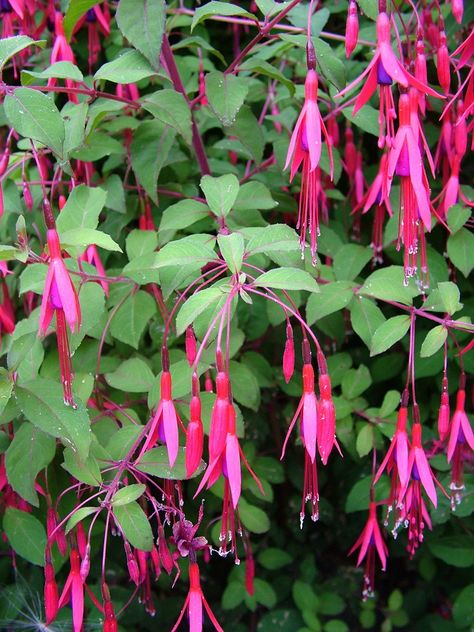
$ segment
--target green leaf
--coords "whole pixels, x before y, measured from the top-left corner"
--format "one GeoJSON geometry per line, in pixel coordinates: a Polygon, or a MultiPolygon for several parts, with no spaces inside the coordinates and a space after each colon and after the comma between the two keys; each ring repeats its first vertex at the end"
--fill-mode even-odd
{"type": "Polygon", "coordinates": [[[65,129],[64,154],[67,155],[72,151],[83,145],[85,137],[85,128],[89,107],[86,102],[80,103],[73,103],[69,101],[61,109],[61,114],[64,121],[65,129]]]}
{"type": "Polygon", "coordinates": [[[14,383],[10,375],[4,368],[0,368],[0,414],[3,412],[11,397],[13,391],[14,383]]]}
{"type": "Polygon", "coordinates": [[[148,77],[155,75],[156,72],[149,62],[141,53],[136,50],[129,50],[120,53],[114,60],[103,65],[98,69],[94,76],[94,81],[107,80],[119,84],[134,83],[148,77]]]}
{"type": "MultiPolygon", "coordinates": [[[[173,467],[170,467],[168,454],[165,446],[161,446],[147,451],[141,458],[139,462],[134,465],[139,471],[161,478],[172,480],[186,480],[185,451],[184,447],[179,448],[177,458],[173,467]]],[[[201,463],[191,478],[198,476],[205,468],[205,464],[202,460],[201,463]]]]}
{"type": "Polygon", "coordinates": [[[254,374],[245,364],[231,360],[229,364],[229,373],[232,384],[232,392],[233,396],[238,403],[257,411],[260,403],[260,390],[258,382],[254,374]]]}
{"type": "Polygon", "coordinates": [[[308,610],[315,611],[319,604],[319,600],[311,586],[307,583],[297,579],[293,584],[292,591],[292,596],[296,605],[301,611],[308,610]]]}
{"type": "Polygon", "coordinates": [[[321,39],[312,37],[316,53],[316,60],[322,75],[331,83],[340,90],[345,86],[346,78],[346,73],[344,63],[338,58],[330,45],[321,39]]]}
{"type": "Polygon", "coordinates": [[[410,328],[410,316],[406,315],[399,315],[391,318],[382,323],[376,330],[373,335],[370,347],[371,357],[387,350],[404,336],[410,328]]]}
{"type": "Polygon", "coordinates": [[[131,44],[145,56],[155,70],[158,70],[160,65],[160,54],[165,24],[165,18],[166,4],[164,0],[120,0],[117,10],[116,15],[117,24],[124,37],[128,39],[131,44]]]}
{"type": "Polygon", "coordinates": [[[466,278],[468,277],[474,266],[474,234],[466,228],[461,228],[459,231],[449,236],[447,242],[447,249],[448,255],[453,264],[461,271],[466,278]]]}
{"type": "Polygon", "coordinates": [[[279,205],[274,201],[268,188],[260,182],[254,181],[249,181],[240,186],[238,195],[234,205],[234,210],[249,210],[253,209],[264,210],[271,209],[279,205]]]}
{"type": "Polygon", "coordinates": [[[148,365],[144,361],[139,358],[131,358],[121,363],[117,370],[111,373],[106,373],[105,378],[108,384],[112,387],[123,391],[136,393],[141,392],[148,392],[154,381],[154,376],[148,365]]]}
{"type": "Polygon", "coordinates": [[[20,408],[25,417],[36,427],[50,435],[60,439],[63,443],[76,451],[80,458],[86,458],[88,454],[91,440],[90,427],[90,421],[86,409],[80,400],[76,400],[77,409],[64,405],[63,390],[59,383],[42,378],[38,379],[15,386],[15,397],[20,408]]]}
{"type": "Polygon", "coordinates": [[[187,199],[178,202],[168,207],[163,213],[160,224],[160,232],[168,230],[181,230],[209,216],[210,212],[209,208],[203,203],[191,199],[187,199]]]}
{"type": "MultiPolygon", "coordinates": [[[[345,511],[349,513],[366,510],[369,508],[369,494],[372,481],[372,476],[367,476],[356,482],[352,487],[347,497],[345,507],[345,511]]],[[[376,501],[379,501],[388,497],[390,489],[390,484],[389,479],[385,476],[383,476],[378,483],[375,490],[376,492],[376,501]]]]}
{"type": "Polygon", "coordinates": [[[228,129],[228,134],[236,137],[249,152],[255,162],[260,163],[263,157],[264,145],[264,137],[261,125],[249,106],[244,105],[240,110],[233,124],[228,129]]]}
{"type": "Polygon", "coordinates": [[[132,167],[138,180],[155,203],[158,203],[157,190],[157,183],[160,172],[166,162],[169,152],[173,145],[175,140],[175,130],[171,127],[163,124],[157,120],[151,121],[143,121],[134,133],[131,149],[131,153],[132,167]]]}
{"type": "Polygon", "coordinates": [[[53,150],[59,157],[63,157],[63,145],[65,138],[65,131],[64,122],[53,100],[48,96],[34,89],[21,87],[14,90],[12,94],[7,94],[4,101],[5,114],[11,126],[22,136],[38,141],[53,150]]]}
{"type": "Polygon", "coordinates": [[[368,368],[364,365],[360,365],[357,369],[349,369],[342,378],[341,386],[343,395],[348,399],[354,399],[363,393],[372,383],[372,379],[368,368]]]}
{"type": "Polygon", "coordinates": [[[181,335],[189,325],[193,323],[195,319],[209,307],[217,303],[223,297],[226,292],[226,286],[213,286],[197,292],[188,298],[179,311],[176,321],[176,326],[177,334],[181,335]]]}
{"type": "Polygon", "coordinates": [[[200,186],[204,193],[207,202],[212,212],[216,215],[223,217],[227,215],[233,206],[239,191],[239,182],[236,176],[232,174],[228,174],[218,177],[214,177],[207,175],[201,177],[200,186]]]}
{"type": "Polygon", "coordinates": [[[105,204],[107,192],[98,187],[92,188],[82,184],[73,188],[64,207],[56,220],[56,225],[62,241],[62,236],[65,232],[80,228],[96,229],[98,224],[100,214],[105,204]]]}
{"type": "Polygon", "coordinates": [[[421,357],[430,357],[435,353],[443,346],[448,334],[447,327],[440,325],[434,327],[429,331],[424,340],[421,347],[420,354],[421,357]]]}
{"type": "MultiPolygon", "coordinates": [[[[324,615],[329,616],[340,614],[345,608],[345,602],[340,596],[333,592],[323,592],[318,595],[319,599],[319,603],[318,612],[324,615]]],[[[329,632],[328,624],[325,624],[325,631],[329,632]]],[[[333,621],[328,623],[336,623],[336,620],[333,621]]],[[[337,621],[338,625],[343,622],[337,621]]],[[[335,626],[332,631],[336,632],[335,626]]],[[[348,630],[347,625],[344,630],[348,630]]],[[[339,626],[337,629],[342,630],[339,626]]]]}
{"type": "Polygon", "coordinates": [[[361,296],[356,296],[351,306],[351,324],[356,334],[362,339],[366,346],[370,348],[373,336],[378,327],[386,320],[382,312],[377,306],[374,301],[368,299],[361,296]]]}
{"type": "Polygon", "coordinates": [[[248,89],[247,81],[241,77],[237,77],[231,74],[226,74],[216,71],[207,74],[205,79],[206,87],[206,94],[211,109],[224,126],[229,126],[234,123],[237,115],[244,102],[247,95],[248,89]]]}
{"type": "Polygon", "coordinates": [[[261,534],[267,532],[270,528],[270,521],[267,514],[261,509],[248,503],[242,496],[239,502],[239,515],[243,525],[247,529],[252,533],[261,534]]]}
{"type": "Polygon", "coordinates": [[[365,105],[354,116],[352,115],[353,109],[352,105],[343,109],[342,112],[346,119],[357,126],[364,131],[378,137],[379,134],[378,111],[370,105],[365,105]]]}
{"type": "Polygon", "coordinates": [[[465,628],[465,629],[472,628],[474,624],[474,583],[472,583],[463,588],[457,597],[454,603],[452,612],[455,625],[460,629],[465,628]]]}
{"type": "Polygon", "coordinates": [[[385,394],[382,405],[379,411],[379,416],[382,418],[386,418],[397,409],[400,401],[400,393],[395,390],[390,390],[385,394]]]}
{"type": "Polygon", "coordinates": [[[70,0],[63,22],[64,32],[67,39],[69,42],[75,26],[80,19],[90,8],[94,7],[98,3],[94,0],[70,0]]]}
{"type": "Polygon", "coordinates": [[[454,536],[448,536],[436,539],[430,539],[428,546],[434,556],[444,561],[446,564],[462,568],[470,568],[474,563],[474,549],[472,546],[472,538],[468,535],[456,535],[454,536]]]}
{"type": "Polygon", "coordinates": [[[447,221],[451,233],[456,233],[459,229],[463,227],[471,215],[471,209],[458,204],[453,206],[448,210],[447,221]]]}
{"type": "Polygon", "coordinates": [[[230,271],[234,274],[240,272],[242,266],[244,251],[244,239],[240,233],[232,233],[227,235],[219,234],[217,240],[218,246],[222,256],[226,262],[230,271]]]}
{"type": "Polygon", "coordinates": [[[149,520],[143,510],[137,502],[131,502],[124,505],[117,505],[113,507],[113,513],[115,518],[124,534],[124,538],[128,540],[131,545],[141,551],[151,551],[153,544],[153,535],[149,520]]]}
{"type": "Polygon", "coordinates": [[[110,328],[110,332],[113,337],[137,349],[142,335],[151,318],[156,314],[157,310],[154,300],[150,295],[143,291],[138,291],[132,296],[130,296],[118,310],[112,320],[110,328]]]}
{"type": "Polygon", "coordinates": [[[377,0],[358,0],[358,3],[363,14],[369,18],[375,21],[379,13],[378,8],[378,4],[377,0]]]}
{"type": "Polygon", "coordinates": [[[97,230],[89,228],[78,228],[63,232],[61,236],[61,244],[66,250],[70,247],[79,247],[83,249],[87,248],[89,245],[94,244],[106,250],[120,252],[122,251],[119,245],[107,233],[97,230]]]}
{"type": "Polygon", "coordinates": [[[259,564],[263,567],[268,570],[276,570],[288,565],[292,563],[293,559],[291,555],[287,551],[277,548],[272,548],[270,547],[265,549],[259,554],[258,559],[259,564]]]}
{"type": "MultiPolygon", "coordinates": [[[[247,244],[246,251],[252,255],[262,253],[269,255],[274,252],[299,252],[300,250],[298,235],[292,228],[284,224],[274,224],[263,228],[258,228],[252,229],[250,238],[247,244]]],[[[241,187],[243,189],[245,185],[241,187]]]]}
{"type": "Polygon", "coordinates": [[[29,513],[11,507],[7,507],[3,520],[3,528],[11,546],[16,553],[31,563],[40,566],[44,566],[45,561],[44,556],[47,540],[45,529],[39,520],[29,513]]]}
{"type": "Polygon", "coordinates": [[[199,269],[211,261],[215,261],[219,258],[213,249],[215,244],[214,238],[208,235],[193,235],[166,244],[156,255],[156,269],[178,266],[180,268],[187,266],[191,267],[191,272],[195,269],[199,269]]]}
{"type": "Polygon", "coordinates": [[[283,84],[288,90],[290,96],[294,96],[295,90],[295,86],[293,81],[285,76],[281,71],[271,64],[262,59],[254,57],[246,60],[244,63],[239,66],[239,71],[249,71],[252,73],[262,74],[283,84]]]}
{"type": "Polygon", "coordinates": [[[247,11],[243,8],[236,5],[225,2],[215,1],[213,0],[200,7],[195,10],[191,27],[191,31],[193,31],[195,27],[203,21],[214,16],[242,16],[251,18],[255,18],[255,16],[247,11]]]}
{"type": "Polygon", "coordinates": [[[361,458],[367,455],[372,450],[374,443],[374,433],[372,424],[367,423],[360,431],[357,436],[356,445],[356,449],[358,453],[361,458]]]}
{"type": "Polygon", "coordinates": [[[86,459],[79,459],[74,451],[69,448],[66,448],[63,453],[64,460],[62,467],[73,476],[77,480],[90,486],[98,486],[102,483],[102,478],[99,466],[95,457],[90,453],[86,459]]]}
{"type": "Polygon", "coordinates": [[[157,253],[153,252],[135,258],[126,265],[123,269],[123,275],[128,277],[140,285],[151,283],[158,283],[160,279],[159,276],[159,272],[157,266],[157,253]]]}
{"type": "Polygon", "coordinates": [[[46,69],[40,72],[37,72],[29,70],[21,70],[21,81],[23,86],[27,86],[36,82],[37,79],[41,79],[45,80],[50,78],[69,79],[80,82],[82,82],[84,78],[82,73],[76,65],[68,61],[61,61],[54,63],[46,69]]]}
{"type": "Polygon", "coordinates": [[[222,595],[221,605],[224,610],[230,610],[235,608],[241,604],[244,598],[245,592],[243,588],[241,583],[236,581],[229,581],[222,595]]]}
{"type": "Polygon", "coordinates": [[[320,319],[334,312],[345,308],[352,299],[353,295],[351,284],[345,281],[339,281],[326,284],[320,286],[318,294],[312,294],[308,299],[306,315],[307,322],[310,326],[315,323],[320,319]]]}
{"type": "Polygon", "coordinates": [[[65,530],[66,535],[78,524],[84,519],[89,516],[97,512],[100,509],[97,507],[89,507],[85,506],[80,508],[76,510],[66,523],[65,530]]]}
{"type": "Polygon", "coordinates": [[[411,305],[413,298],[421,293],[412,277],[406,285],[403,267],[399,266],[390,266],[385,268],[377,270],[371,273],[360,290],[361,294],[385,300],[397,301],[406,305],[411,305]]]}
{"type": "Polygon", "coordinates": [[[158,237],[156,231],[135,229],[128,234],[126,240],[126,249],[127,255],[130,260],[149,254],[154,253],[158,245],[158,237]]]}
{"type": "Polygon", "coordinates": [[[7,61],[19,52],[32,45],[44,48],[46,40],[36,41],[24,35],[19,36],[16,36],[0,39],[0,71],[2,70],[7,61]]]}
{"type": "Polygon", "coordinates": [[[438,284],[439,298],[440,298],[446,312],[450,315],[452,315],[463,307],[462,303],[460,303],[460,293],[459,289],[455,283],[449,282],[442,282],[438,284]]]}
{"type": "Polygon", "coordinates": [[[90,283],[83,284],[79,293],[79,298],[81,309],[81,326],[78,332],[70,335],[70,350],[73,352],[78,348],[85,336],[95,328],[101,320],[104,314],[105,308],[105,295],[102,287],[97,283],[90,283]]]}
{"type": "Polygon", "coordinates": [[[136,500],[143,495],[146,489],[146,485],[142,484],[130,484],[123,487],[116,492],[113,496],[111,502],[113,507],[125,505],[136,500]]]}
{"type": "Polygon", "coordinates": [[[357,244],[344,244],[337,252],[334,258],[333,266],[335,275],[338,280],[349,280],[351,281],[357,277],[368,262],[372,259],[373,253],[371,248],[361,246],[357,244]]]}
{"type": "Polygon", "coordinates": [[[175,90],[169,89],[163,89],[145,96],[141,102],[143,108],[151,113],[156,118],[160,120],[163,124],[168,125],[175,129],[181,135],[189,146],[192,140],[191,111],[190,107],[183,95],[175,90]]]}
{"type": "Polygon", "coordinates": [[[305,290],[311,292],[320,292],[320,289],[315,279],[306,271],[294,268],[280,267],[268,271],[258,277],[253,284],[257,287],[265,287],[292,290],[305,290]]]}
{"type": "Polygon", "coordinates": [[[56,449],[55,439],[43,432],[38,428],[27,422],[23,422],[15,433],[13,440],[7,450],[5,457],[5,464],[8,481],[14,491],[29,503],[37,507],[39,506],[38,496],[34,486],[38,473],[50,463],[54,457],[56,449]]]}

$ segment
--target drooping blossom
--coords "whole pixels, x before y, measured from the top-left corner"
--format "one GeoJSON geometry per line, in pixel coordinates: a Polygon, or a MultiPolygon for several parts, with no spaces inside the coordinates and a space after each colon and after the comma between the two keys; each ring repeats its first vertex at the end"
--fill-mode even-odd
{"type": "Polygon", "coordinates": [[[72,614],[73,632],[82,632],[84,613],[84,584],[80,572],[80,556],[77,548],[72,548],[70,552],[70,571],[59,600],[58,607],[60,609],[70,602],[72,609],[72,614]]]}
{"type": "Polygon", "coordinates": [[[47,626],[57,617],[59,600],[57,582],[56,582],[54,569],[49,551],[46,551],[44,571],[44,591],[45,623],[47,626]]]}
{"type": "Polygon", "coordinates": [[[92,75],[92,69],[97,62],[100,53],[102,49],[101,37],[108,37],[110,33],[110,13],[108,3],[104,2],[102,7],[98,4],[87,10],[85,15],[76,25],[74,32],[76,32],[86,23],[88,32],[88,36],[89,70],[92,75]]]}
{"type": "Polygon", "coordinates": [[[329,457],[335,444],[340,452],[336,439],[336,414],[332,394],[331,381],[327,369],[325,360],[321,354],[318,354],[319,376],[319,381],[318,379],[320,397],[318,405],[317,447],[323,465],[326,465],[329,457]]]}
{"type": "Polygon", "coordinates": [[[432,208],[429,197],[429,186],[421,155],[419,139],[412,125],[411,108],[416,107],[408,94],[401,94],[399,101],[399,128],[388,154],[387,177],[385,181],[384,197],[389,196],[394,174],[400,177],[400,206],[398,240],[397,248],[404,247],[404,261],[405,281],[415,275],[418,269],[418,252],[421,251],[421,274],[426,278],[428,273],[427,266],[425,244],[425,230],[431,230],[431,218],[432,208]]]}
{"type": "Polygon", "coordinates": [[[39,335],[45,335],[54,315],[56,316],[56,334],[57,338],[61,377],[64,394],[64,402],[75,407],[72,394],[72,373],[67,326],[73,334],[79,330],[81,322],[81,313],[79,301],[76,291],[62,257],[59,237],[56,229],[50,228],[47,232],[47,239],[50,259],[42,299],[39,321],[39,335]]]}
{"type": "Polygon", "coordinates": [[[154,447],[159,439],[166,445],[170,467],[173,467],[178,454],[179,444],[179,440],[178,417],[172,397],[172,379],[169,370],[169,363],[167,351],[162,356],[167,359],[163,364],[163,369],[160,380],[161,388],[161,394],[158,406],[150,422],[150,427],[148,431],[146,439],[137,460],[141,458],[146,451],[154,447]]]}
{"type": "Polygon", "coordinates": [[[289,383],[294,372],[295,364],[295,352],[293,335],[293,331],[290,323],[288,321],[286,328],[286,338],[283,356],[283,372],[284,378],[286,383],[289,383]]]}
{"type": "Polygon", "coordinates": [[[103,610],[104,614],[103,632],[118,632],[118,625],[114,609],[109,590],[107,585],[104,581],[102,584],[103,610]]]}
{"type": "Polygon", "coordinates": [[[191,561],[189,567],[189,574],[190,588],[184,604],[177,621],[170,632],[176,632],[187,610],[189,619],[189,632],[202,632],[203,626],[203,611],[204,609],[216,631],[220,632],[224,632],[223,629],[219,624],[204,595],[200,583],[200,576],[199,567],[196,561],[191,561]]]}
{"type": "Polygon", "coordinates": [[[320,161],[322,146],[322,134],[325,138],[329,155],[331,180],[333,176],[333,161],[331,145],[327,130],[319,110],[317,101],[318,85],[318,77],[314,68],[310,68],[307,73],[305,84],[305,101],[293,131],[286,158],[285,169],[291,165],[290,172],[290,182],[302,164],[302,174],[297,227],[300,231],[300,245],[303,253],[306,246],[306,236],[309,231],[312,262],[316,264],[317,239],[320,233],[320,212],[318,174],[317,169],[320,161]]]}
{"type": "Polygon", "coordinates": [[[354,105],[353,116],[366,104],[379,86],[380,90],[379,125],[379,147],[390,146],[394,136],[394,121],[396,117],[395,107],[391,87],[394,81],[404,88],[411,86],[416,88],[422,93],[442,98],[442,96],[407,71],[393,51],[391,41],[391,24],[389,16],[384,12],[380,12],[376,21],[377,44],[374,56],[362,74],[360,75],[340,92],[336,96],[341,97],[350,92],[367,77],[354,105]]]}
{"type": "Polygon", "coordinates": [[[391,478],[391,490],[389,498],[389,504],[392,505],[396,502],[399,496],[399,492],[406,484],[409,476],[408,469],[408,462],[409,442],[406,428],[408,413],[408,397],[405,390],[398,413],[396,429],[391,441],[389,448],[374,478],[374,484],[376,484],[386,469],[391,478]]]}
{"type": "Polygon", "coordinates": [[[109,297],[109,284],[106,278],[106,272],[99,253],[95,244],[90,244],[86,249],[82,255],[80,256],[80,260],[88,263],[96,268],[98,274],[101,278],[98,282],[102,287],[106,296],[109,297]]]}
{"type": "MultiPolygon", "coordinates": [[[[66,61],[75,64],[76,62],[74,54],[70,45],[69,44],[65,35],[63,23],[63,14],[59,11],[55,11],[54,18],[54,41],[50,59],[51,64],[62,61],[66,61]]],[[[73,88],[77,87],[76,82],[70,79],[65,79],[66,88],[73,88]]],[[[69,100],[75,103],[78,103],[77,95],[73,93],[69,93],[68,96],[69,100]]],[[[57,82],[57,78],[50,78],[48,81],[48,86],[55,86],[57,82]]]]}
{"type": "Polygon", "coordinates": [[[374,596],[374,585],[376,555],[378,555],[381,565],[383,571],[385,571],[387,562],[388,550],[377,521],[376,508],[376,504],[372,498],[369,505],[369,517],[366,524],[359,537],[349,552],[350,555],[360,548],[357,563],[358,567],[366,558],[362,596],[364,601],[374,596]]]}
{"type": "Polygon", "coordinates": [[[465,391],[462,383],[460,388],[457,393],[456,407],[452,417],[447,450],[447,455],[448,463],[453,462],[450,487],[453,507],[461,502],[464,485],[464,465],[467,457],[474,452],[474,434],[468,417],[465,410],[465,391]]]}
{"type": "Polygon", "coordinates": [[[449,400],[448,385],[448,381],[445,375],[442,382],[442,388],[440,405],[438,413],[438,420],[437,425],[439,437],[441,441],[444,441],[447,437],[449,433],[450,417],[450,409],[449,400]]]}
{"type": "Polygon", "coordinates": [[[349,4],[346,22],[345,37],[345,50],[346,58],[349,58],[357,45],[359,30],[359,26],[357,4],[355,0],[349,0],[349,4]]]}
{"type": "Polygon", "coordinates": [[[201,401],[199,395],[199,383],[197,375],[193,374],[193,391],[190,403],[190,420],[186,432],[186,448],[185,452],[186,476],[191,477],[200,465],[203,452],[204,432],[201,417],[201,401]]]}

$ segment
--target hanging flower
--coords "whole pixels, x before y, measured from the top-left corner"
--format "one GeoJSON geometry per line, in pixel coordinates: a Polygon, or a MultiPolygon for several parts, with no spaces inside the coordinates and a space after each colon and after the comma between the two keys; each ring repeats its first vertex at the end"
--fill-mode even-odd
{"type": "Polygon", "coordinates": [[[465,411],[465,391],[463,387],[457,391],[456,406],[451,422],[447,452],[448,463],[453,462],[450,489],[452,493],[452,500],[453,506],[461,502],[462,494],[464,487],[464,466],[467,455],[474,451],[474,434],[468,417],[465,411]]]}
{"type": "Polygon", "coordinates": [[[176,632],[187,609],[189,620],[189,632],[202,632],[203,626],[203,606],[209,617],[215,630],[219,632],[224,632],[222,627],[220,626],[207,601],[203,593],[200,583],[200,575],[198,563],[194,561],[189,564],[189,574],[190,588],[183,607],[176,623],[170,632],[176,632]]]}

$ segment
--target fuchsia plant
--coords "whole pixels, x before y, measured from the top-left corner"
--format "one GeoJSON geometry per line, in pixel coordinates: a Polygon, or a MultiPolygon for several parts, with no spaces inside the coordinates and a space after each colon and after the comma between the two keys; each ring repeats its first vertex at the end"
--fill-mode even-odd
{"type": "MultiPolygon", "coordinates": [[[[275,625],[266,608],[297,628],[330,629],[324,597],[340,580],[345,609],[355,582],[334,551],[347,547],[364,566],[362,600],[375,596],[376,558],[385,572],[394,539],[403,538],[409,559],[424,553],[450,564],[449,541],[465,551],[473,483],[474,435],[469,417],[473,347],[468,276],[474,266],[472,162],[474,93],[472,10],[461,1],[346,2],[343,11],[327,2],[166,3],[162,0],[70,1],[67,10],[52,0],[0,0],[1,32],[0,229],[0,331],[0,481],[3,547],[0,553],[22,569],[21,558],[44,568],[42,626],[52,626],[69,612],[72,632],[83,632],[98,616],[104,632],[126,629],[129,603],[134,596],[163,629],[268,629],[275,625]],[[320,581],[312,604],[310,582],[317,582],[314,560],[326,548],[344,571],[320,581]],[[368,509],[368,518],[358,538],[350,512],[368,509]],[[317,531],[303,529],[307,508],[317,531]],[[165,594],[168,589],[182,598],[179,608],[165,594]],[[458,511],[457,523],[441,514],[458,511]],[[224,611],[241,609],[235,620],[224,611]]],[[[386,577],[380,591],[387,603],[373,619],[347,613],[348,624],[372,628],[395,612],[386,577]]],[[[457,629],[468,629],[461,616],[472,593],[445,585],[457,629]]]]}

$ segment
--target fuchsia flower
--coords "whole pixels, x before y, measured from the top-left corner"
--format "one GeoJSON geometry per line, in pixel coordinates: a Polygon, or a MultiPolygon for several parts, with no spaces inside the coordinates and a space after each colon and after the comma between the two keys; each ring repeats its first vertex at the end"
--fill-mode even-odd
{"type": "Polygon", "coordinates": [[[388,154],[387,177],[384,183],[384,197],[389,198],[394,174],[399,175],[401,182],[400,210],[398,241],[397,249],[403,244],[404,248],[404,267],[406,280],[416,273],[419,246],[421,245],[421,273],[427,276],[427,267],[425,247],[424,229],[431,230],[431,215],[432,207],[430,202],[428,182],[420,150],[420,130],[413,127],[412,112],[417,103],[406,94],[401,94],[399,101],[399,110],[400,124],[392,146],[388,154]]]}
{"type": "Polygon", "coordinates": [[[341,97],[350,92],[367,76],[365,83],[354,104],[353,116],[370,100],[378,85],[380,89],[380,106],[379,123],[380,127],[379,140],[379,147],[390,146],[394,135],[394,127],[393,123],[396,115],[391,86],[394,81],[405,88],[412,86],[416,88],[422,93],[441,98],[442,96],[407,71],[394,53],[391,44],[391,25],[389,16],[384,12],[379,12],[376,25],[377,33],[377,43],[375,55],[363,73],[335,96],[341,97]]]}
{"type": "Polygon", "coordinates": [[[59,601],[57,584],[56,582],[54,568],[51,559],[50,553],[47,550],[44,571],[45,582],[44,587],[45,624],[48,626],[55,618],[58,612],[58,605],[59,601]]]}
{"type": "Polygon", "coordinates": [[[291,137],[284,169],[291,165],[290,174],[290,181],[292,181],[301,164],[303,165],[297,227],[300,231],[300,243],[303,254],[306,244],[306,231],[310,233],[310,247],[313,264],[316,264],[317,238],[320,232],[319,225],[319,192],[317,168],[321,157],[322,141],[322,132],[326,140],[330,163],[331,180],[333,176],[333,161],[331,145],[327,130],[317,105],[318,77],[315,69],[309,69],[307,75],[305,83],[305,101],[291,137]]]}
{"type": "Polygon", "coordinates": [[[357,8],[357,4],[355,0],[349,0],[349,5],[346,23],[345,38],[345,48],[346,58],[349,58],[357,45],[359,30],[359,25],[357,8]]]}
{"type": "Polygon", "coordinates": [[[349,552],[349,556],[358,548],[360,548],[357,563],[357,567],[361,564],[364,558],[366,558],[366,563],[364,575],[364,584],[362,594],[364,601],[374,596],[375,557],[376,557],[376,552],[380,560],[383,572],[386,568],[388,550],[387,546],[383,538],[377,521],[376,510],[376,503],[371,499],[369,507],[369,517],[365,526],[359,537],[349,552]]]}
{"type": "Polygon", "coordinates": [[[141,458],[146,451],[154,447],[159,438],[166,445],[170,467],[173,467],[178,454],[179,444],[178,418],[172,397],[172,379],[169,370],[169,362],[163,362],[163,369],[160,382],[161,386],[161,397],[157,408],[151,420],[147,437],[137,460],[141,458]]]}
{"type": "Polygon", "coordinates": [[[190,403],[190,421],[186,433],[186,449],[185,453],[186,471],[186,475],[189,479],[199,466],[201,461],[203,450],[204,434],[201,416],[201,401],[199,397],[199,384],[197,375],[193,374],[193,392],[190,403]]]}
{"type": "Polygon", "coordinates": [[[286,338],[284,351],[283,356],[283,372],[284,378],[286,383],[289,383],[294,372],[295,362],[295,351],[294,346],[293,331],[290,323],[288,321],[286,328],[286,338]]]}
{"type": "Polygon", "coordinates": [[[51,228],[47,232],[47,238],[50,256],[50,260],[43,293],[39,322],[39,335],[45,335],[54,315],[56,315],[56,330],[61,376],[64,394],[65,404],[74,406],[72,394],[72,371],[67,330],[67,325],[73,334],[79,330],[81,322],[81,313],[79,301],[76,291],[62,257],[60,241],[56,230],[51,228]]]}
{"type": "Polygon", "coordinates": [[[336,440],[336,414],[334,404],[332,399],[331,382],[328,373],[320,373],[319,378],[319,383],[320,399],[318,405],[318,421],[317,442],[319,454],[323,465],[326,465],[331,452],[335,444],[338,448],[336,440]]]}
{"type": "Polygon", "coordinates": [[[80,572],[80,558],[78,550],[73,548],[70,553],[70,562],[71,568],[58,603],[59,610],[71,601],[73,626],[73,632],[81,632],[83,623],[84,611],[84,584],[80,572]]]}
{"type": "Polygon", "coordinates": [[[103,628],[103,632],[118,632],[118,625],[114,609],[109,590],[107,585],[104,581],[102,584],[103,607],[104,617],[103,628]]]}
{"type": "Polygon", "coordinates": [[[200,577],[199,566],[194,560],[189,566],[190,588],[183,607],[176,623],[170,632],[176,632],[187,609],[189,618],[189,628],[190,632],[202,632],[203,626],[203,605],[215,629],[219,632],[224,632],[222,628],[217,621],[202,591],[200,583],[200,577]]]}
{"type": "MultiPolygon", "coordinates": [[[[63,25],[63,16],[60,11],[56,11],[54,15],[54,42],[50,58],[50,63],[53,64],[60,61],[67,61],[75,64],[76,62],[74,54],[66,38],[63,25]]],[[[76,82],[70,79],[66,79],[65,83],[68,88],[72,88],[76,87],[76,82]]],[[[58,81],[54,78],[49,78],[47,86],[55,86],[58,81]]],[[[68,95],[69,100],[73,102],[78,102],[76,94],[73,93],[68,95]]]]}
{"type": "Polygon", "coordinates": [[[109,297],[109,283],[105,280],[106,272],[100,257],[99,253],[95,244],[90,244],[81,256],[80,260],[88,263],[94,266],[97,270],[98,275],[103,278],[98,282],[102,287],[106,296],[109,297]]]}
{"type": "Polygon", "coordinates": [[[444,441],[447,437],[449,432],[450,412],[448,385],[447,378],[443,376],[443,381],[440,405],[438,415],[438,424],[437,422],[438,433],[441,441],[444,441]]]}
{"type": "Polygon", "coordinates": [[[468,417],[465,411],[465,391],[463,387],[457,391],[456,407],[451,422],[447,452],[448,464],[453,460],[452,474],[450,488],[453,498],[452,497],[453,506],[460,503],[462,490],[464,489],[464,464],[467,454],[474,451],[474,434],[468,417]]]}
{"type": "Polygon", "coordinates": [[[374,484],[376,484],[385,470],[391,475],[392,484],[389,502],[392,505],[397,501],[399,489],[405,486],[409,477],[408,468],[408,457],[409,443],[406,428],[408,412],[407,405],[407,396],[404,395],[398,414],[396,429],[388,450],[374,478],[374,484]]]}

